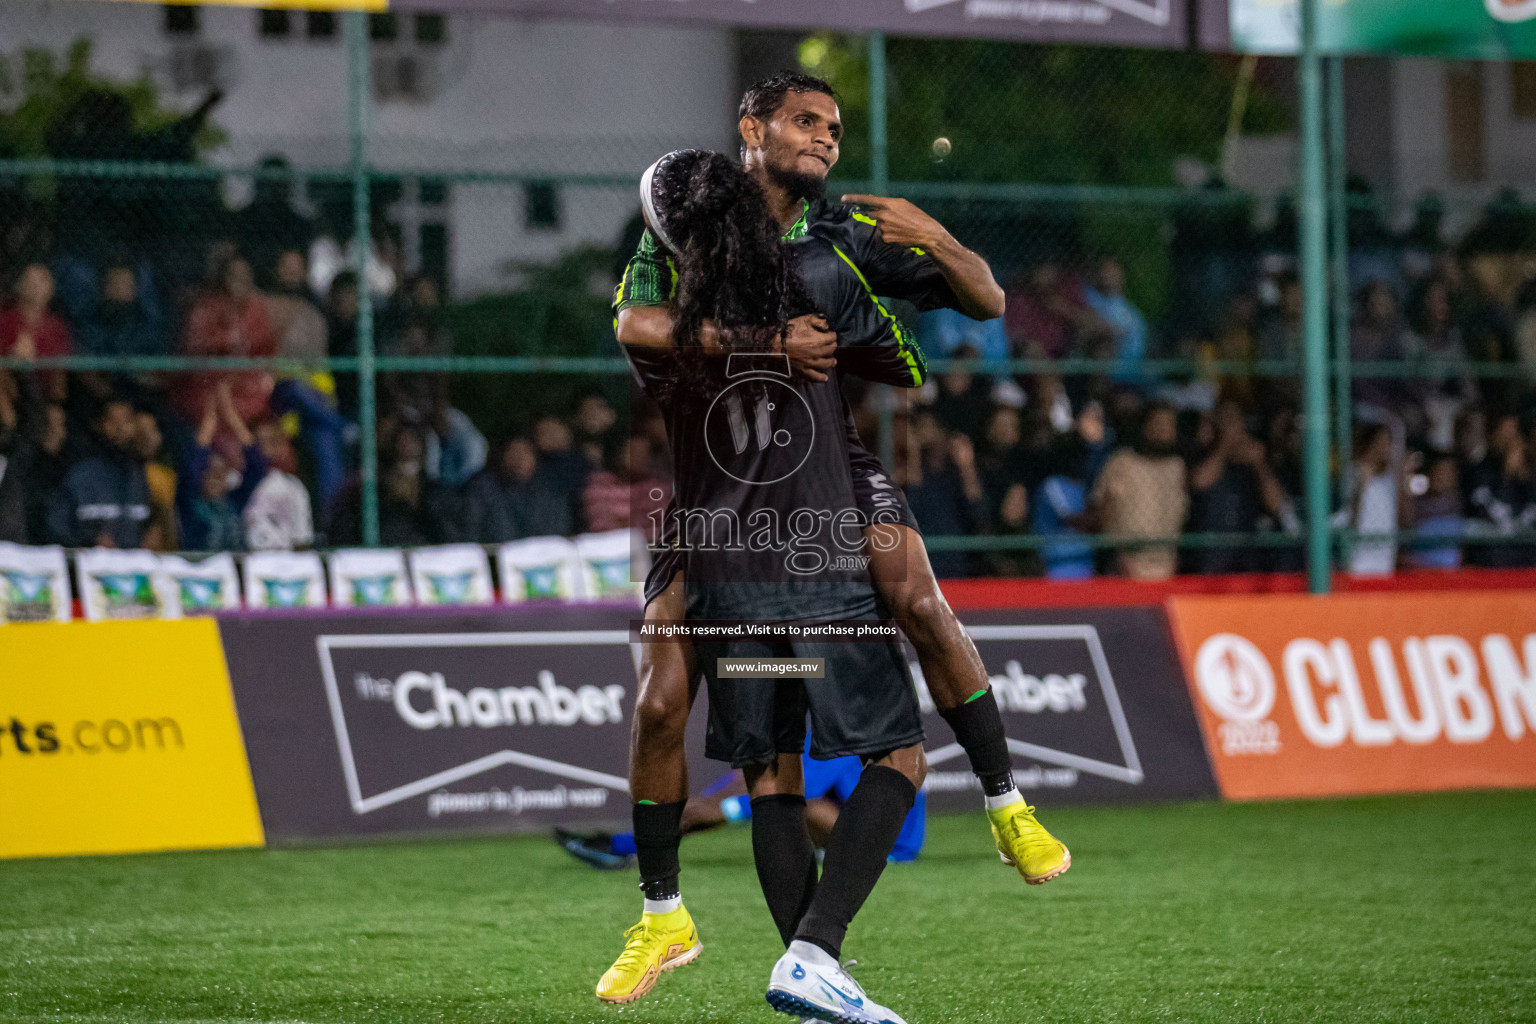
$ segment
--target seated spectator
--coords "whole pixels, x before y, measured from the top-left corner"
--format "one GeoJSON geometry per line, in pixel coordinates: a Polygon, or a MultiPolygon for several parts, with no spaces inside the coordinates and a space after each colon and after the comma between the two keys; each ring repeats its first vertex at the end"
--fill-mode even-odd
{"type": "Polygon", "coordinates": [[[255,432],[257,443],[269,467],[247,502],[243,515],[245,538],[249,550],[298,550],[310,547],[314,541],[314,527],[309,493],[294,474],[297,461],[292,443],[277,420],[268,417],[258,423],[255,432]]]}
{"type": "MultiPolygon", "coordinates": [[[[1409,357],[1409,343],[1405,326],[1398,312],[1397,299],[1390,285],[1378,280],[1364,288],[1358,301],[1359,311],[1350,328],[1350,359],[1355,362],[1371,363],[1400,362],[1409,357]]],[[[1400,413],[1411,397],[1403,381],[1362,373],[1352,379],[1352,399],[1356,406],[1395,415],[1400,413]]]]}
{"type": "Polygon", "coordinates": [[[589,476],[583,492],[583,501],[586,529],[592,532],[600,532],[636,526],[641,527],[658,522],[670,496],[670,486],[654,469],[650,439],[643,435],[630,438],[625,450],[610,460],[610,469],[595,471],[589,476]]]}
{"type": "MultiPolygon", "coordinates": [[[[360,308],[359,290],[356,275],[350,271],[343,271],[335,276],[328,290],[322,293],[326,296],[325,311],[330,356],[340,358],[354,358],[358,356],[358,319],[360,308]]],[[[345,420],[356,422],[358,418],[358,375],[354,373],[342,373],[335,377],[336,395],[338,411],[345,420]]]]}
{"type": "Polygon", "coordinates": [[[472,541],[485,544],[500,543],[532,536],[569,536],[576,532],[568,498],[540,470],[536,448],[525,438],[513,438],[505,443],[496,462],[470,481],[465,492],[467,537],[472,541]]]}
{"type": "MultiPolygon", "coordinates": [[[[1014,483],[1006,489],[992,514],[992,535],[1021,537],[1031,534],[1031,527],[1028,489],[1021,483],[1014,483]]],[[[987,560],[992,575],[1007,577],[1034,575],[1038,573],[1039,559],[1034,551],[1022,549],[993,551],[987,560]]]]}
{"type": "Polygon", "coordinates": [[[135,420],[133,407],[126,401],[115,397],[103,404],[95,421],[97,451],[73,465],[50,500],[48,518],[50,541],[70,547],[99,547],[133,549],[163,545],[152,533],[149,522],[152,513],[146,471],[135,449],[135,420]]]}
{"type": "MultiPolygon", "coordinates": [[[[35,263],[24,268],[14,287],[15,302],[0,312],[0,354],[25,359],[67,356],[73,352],[73,337],[66,323],[50,310],[54,295],[54,278],[46,266],[35,263]]],[[[65,373],[56,370],[45,372],[38,381],[44,397],[52,401],[62,401],[67,388],[65,373]]]]}
{"type": "Polygon", "coordinates": [[[1408,382],[1407,389],[1422,406],[1427,443],[1434,449],[1445,450],[1453,446],[1456,418],[1478,402],[1478,388],[1471,375],[1461,331],[1454,318],[1449,282],[1437,275],[1426,281],[1415,296],[1411,312],[1411,332],[1405,341],[1411,357],[1426,364],[1421,379],[1408,382]]]}
{"type": "MultiPolygon", "coordinates": [[[[380,382],[385,414],[421,428],[427,446],[425,467],[429,477],[450,488],[461,486],[484,467],[489,446],[484,437],[465,413],[451,406],[447,373],[414,371],[384,374],[380,382]]],[[[409,298],[399,330],[385,335],[381,355],[424,358],[451,356],[452,340],[441,314],[440,294],[434,278],[423,275],[410,281],[409,298]]]]}
{"type": "MultiPolygon", "coordinates": [[[[346,422],[337,409],[337,379],[327,371],[316,371],[278,379],[274,385],[271,404],[274,413],[297,416],[299,432],[314,464],[316,487],[322,510],[327,509],[344,484],[346,471],[344,441],[346,422]]],[[[308,293],[303,253],[289,249],[277,256],[274,291],[266,297],[270,319],[277,338],[277,355],[298,359],[316,359],[328,356],[328,323],[308,293]]]]}
{"type": "Polygon", "coordinates": [[[41,535],[33,541],[29,526],[30,492],[35,488],[34,467],[44,455],[42,446],[47,427],[48,409],[37,390],[33,374],[14,375],[0,370],[0,541],[24,544],[42,542],[41,535]]]}
{"type": "MultiPolygon", "coordinates": [[[[905,460],[905,488],[909,505],[917,521],[932,535],[973,535],[981,532],[986,524],[984,491],[975,464],[974,446],[968,436],[947,432],[929,411],[920,411],[912,417],[912,442],[916,449],[905,460]]],[[[969,560],[965,552],[932,551],[929,556],[936,576],[951,578],[965,576],[969,571],[969,560]]]]}
{"type": "Polygon", "coordinates": [[[133,268],[124,262],[108,266],[103,274],[100,298],[80,327],[78,338],[81,354],[101,356],[144,356],[165,354],[169,348],[168,330],[159,313],[158,306],[141,295],[138,278],[133,268]]]}
{"type": "Polygon", "coordinates": [[[588,462],[595,467],[607,465],[618,452],[624,441],[617,414],[603,395],[594,393],[583,396],[578,404],[575,417],[575,442],[588,462]]]}
{"type": "MultiPolygon", "coordinates": [[[[188,318],[184,343],[187,354],[205,356],[272,356],[276,351],[277,341],[263,296],[256,290],[251,266],[237,255],[220,265],[216,288],[205,293],[192,308],[188,318]]],[[[243,424],[249,424],[267,411],[274,380],[268,372],[252,370],[186,374],[172,394],[182,415],[190,422],[200,422],[221,383],[227,385],[235,411],[243,424]]],[[[219,439],[227,444],[232,440],[226,424],[220,424],[219,439]]]]}
{"type": "Polygon", "coordinates": [[[973,347],[961,346],[952,356],[963,364],[938,376],[938,393],[933,405],[934,413],[943,427],[970,437],[980,437],[985,430],[990,406],[991,379],[976,375],[964,362],[978,359],[979,354],[973,347]]]}
{"type": "Polygon", "coordinates": [[[1108,327],[1112,333],[1113,357],[1117,364],[1113,380],[1145,390],[1151,385],[1142,372],[1142,364],[1148,354],[1148,325],[1142,313],[1125,295],[1125,274],[1123,266],[1117,260],[1109,259],[1100,264],[1095,285],[1084,289],[1083,296],[1088,306],[1108,327]]]}
{"type": "MultiPolygon", "coordinates": [[[[1500,536],[1526,532],[1536,527],[1536,481],[1533,476],[1528,442],[1521,432],[1518,417],[1506,413],[1496,420],[1488,439],[1486,455],[1470,470],[1468,483],[1471,496],[1470,511],[1477,518],[1480,534],[1500,536]]],[[[1480,566],[1495,568],[1527,567],[1536,562],[1536,547],[1516,544],[1477,544],[1469,547],[1469,561],[1480,566]]]]}
{"type": "MultiPolygon", "coordinates": [[[[1269,465],[1265,445],[1249,433],[1242,407],[1233,398],[1220,400],[1214,416],[1214,438],[1210,444],[1192,460],[1190,474],[1191,502],[1187,529],[1192,533],[1255,534],[1266,516],[1279,517],[1286,501],[1283,489],[1269,465]]],[[[1258,572],[1265,568],[1265,553],[1256,547],[1232,546],[1207,546],[1193,550],[1191,560],[1197,572],[1214,574],[1258,572]]]]}
{"type": "Polygon", "coordinates": [[[1020,410],[1009,406],[999,405],[991,408],[977,461],[989,511],[996,511],[1013,485],[1023,483],[1027,477],[1027,457],[1022,445],[1022,426],[1020,410]]]}
{"type": "Polygon", "coordinates": [[[1334,520],[1337,526],[1374,539],[1356,540],[1348,547],[1347,567],[1350,574],[1365,576],[1391,575],[1396,568],[1397,545],[1395,539],[1380,536],[1395,534],[1399,529],[1404,508],[1401,442],[1394,438],[1394,428],[1386,423],[1368,423],[1360,425],[1355,442],[1355,455],[1344,482],[1344,506],[1334,520]]]}
{"type": "Polygon", "coordinates": [[[184,547],[192,551],[241,551],[246,547],[242,513],[252,494],[266,473],[266,459],[236,408],[230,389],[223,381],[208,398],[192,451],[183,467],[181,495],[181,524],[184,547]],[[240,473],[224,454],[213,447],[214,438],[221,428],[228,431],[240,445],[244,455],[244,471],[240,473]]]}
{"type": "Polygon", "coordinates": [[[1452,454],[1442,453],[1431,455],[1425,476],[1426,490],[1413,499],[1413,518],[1416,537],[1410,557],[1412,565],[1419,569],[1458,569],[1461,564],[1460,540],[1465,528],[1457,460],[1452,454]]]}
{"type": "Polygon", "coordinates": [[[158,422],[152,414],[140,410],[135,416],[134,446],[137,455],[144,465],[151,509],[150,524],[157,533],[155,550],[169,552],[179,550],[179,536],[177,512],[178,474],[162,459],[163,437],[158,422]]]}
{"type": "Polygon", "coordinates": [[[1113,331],[1107,323],[1089,307],[1076,281],[1063,275],[1059,266],[1052,262],[1042,262],[1031,269],[1026,278],[1011,289],[1007,297],[1007,310],[1004,319],[1012,351],[1018,357],[1060,358],[1078,353],[1091,339],[1113,337],[1113,331]]]}
{"type": "Polygon", "coordinates": [[[1133,543],[1115,551],[1118,573],[1136,580],[1159,580],[1173,577],[1177,566],[1177,546],[1166,541],[1179,535],[1188,509],[1185,463],[1178,453],[1177,414],[1173,407],[1159,401],[1146,405],[1138,437],[1130,447],[1122,447],[1108,459],[1094,487],[1090,501],[1091,521],[1104,534],[1132,539],[1143,538],[1161,543],[1133,543]]]}
{"type": "Polygon", "coordinates": [[[581,495],[591,468],[585,458],[573,449],[573,435],[569,426],[557,416],[544,416],[536,421],[533,428],[533,441],[538,454],[539,473],[547,482],[567,503],[572,511],[571,515],[579,520],[581,495]]]}
{"type": "MultiPolygon", "coordinates": [[[[381,467],[378,487],[380,544],[391,547],[414,547],[456,542],[462,532],[454,495],[429,478],[424,470],[425,442],[420,429],[402,425],[380,439],[381,467]]],[[[360,486],[350,485],[339,496],[332,518],[331,541],[337,546],[356,546],[362,543],[362,495],[360,486]]]]}

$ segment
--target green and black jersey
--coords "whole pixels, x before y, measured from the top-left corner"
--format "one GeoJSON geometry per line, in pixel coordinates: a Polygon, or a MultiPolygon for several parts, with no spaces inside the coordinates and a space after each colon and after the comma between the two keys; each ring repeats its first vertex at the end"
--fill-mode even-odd
{"type": "MultiPolygon", "coordinates": [[[[802,278],[822,272],[836,274],[851,273],[861,286],[857,304],[867,304],[868,309],[823,309],[831,323],[868,314],[889,320],[910,364],[903,386],[920,386],[926,378],[926,367],[912,334],[883,307],[880,295],[908,301],[923,311],[944,307],[955,308],[959,303],[938,265],[922,251],[889,244],[880,239],[876,220],[847,205],[821,201],[806,204],[799,219],[782,235],[785,242],[799,242],[813,237],[826,243],[838,258],[838,265],[821,266],[822,260],[812,257],[802,269],[802,278]]],[[[613,306],[615,313],[633,306],[670,306],[678,283],[674,261],[649,229],[645,231],[617,289],[613,306]]],[[[845,365],[846,371],[865,377],[858,365],[845,365]]]]}

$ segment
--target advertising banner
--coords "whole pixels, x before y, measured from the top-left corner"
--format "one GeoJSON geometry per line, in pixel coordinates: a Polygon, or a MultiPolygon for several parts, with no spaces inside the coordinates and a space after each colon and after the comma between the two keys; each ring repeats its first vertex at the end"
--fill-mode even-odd
{"type": "Polygon", "coordinates": [[[86,618],[91,621],[128,620],[179,616],[179,607],[174,586],[164,571],[159,556],[144,550],[89,549],[80,551],[76,556],[80,595],[86,618]]]}
{"type": "Polygon", "coordinates": [[[0,623],[22,622],[69,621],[72,615],[72,600],[65,551],[60,547],[29,547],[0,541],[0,623]]]}
{"type": "Polygon", "coordinates": [[[161,555],[160,567],[174,591],[176,600],[166,604],[165,613],[166,618],[211,614],[222,610],[239,608],[241,604],[239,580],[233,557],[227,553],[220,553],[196,561],[173,555],[161,555]]]}
{"type": "Polygon", "coordinates": [[[1285,798],[1536,785],[1536,592],[1310,596],[1175,598],[1170,607],[1196,709],[1223,795],[1235,799],[1285,798]]]}
{"type": "Polygon", "coordinates": [[[627,629],[633,608],[596,605],[333,614],[275,613],[223,617],[220,623],[267,833],[275,841],[361,834],[500,831],[627,819],[628,735],[636,684],[635,663],[627,629]]]}
{"type": "MultiPolygon", "coordinates": [[[[1214,784],[1163,611],[1157,607],[978,611],[959,613],[984,661],[1005,724],[1017,782],[1028,800],[1049,804],[1214,798],[1214,784]]],[[[982,797],[967,757],[934,707],[914,656],[912,672],[919,681],[929,762],[928,791],[931,808],[974,810],[982,797]]]]}
{"type": "Polygon", "coordinates": [[[894,34],[1154,46],[1184,46],[1189,0],[756,0],[747,4],[739,0],[472,0],[393,0],[391,6],[397,9],[472,10],[498,14],[687,21],[713,21],[744,26],[781,29],[831,29],[854,32],[878,29],[894,34]]]}
{"type": "Polygon", "coordinates": [[[263,834],[215,623],[205,620],[40,624],[0,631],[0,857],[48,856],[261,845],[263,834]]]}
{"type": "Polygon", "coordinates": [[[409,552],[413,588],[418,602],[424,606],[492,605],[495,596],[488,557],[484,548],[476,544],[458,544],[413,549],[409,552]]]}
{"type": "MultiPolygon", "coordinates": [[[[1322,51],[1331,53],[1364,52],[1489,59],[1536,56],[1536,0],[1319,0],[1318,40],[1322,51]]],[[[1297,0],[1204,0],[1200,22],[1201,46],[1263,54],[1294,54],[1299,47],[1299,5],[1297,0]]]]}
{"type": "Polygon", "coordinates": [[[252,552],[244,558],[245,604],[248,609],[268,609],[325,608],[327,601],[327,592],[323,567],[319,555],[312,552],[270,552],[252,552]]]}

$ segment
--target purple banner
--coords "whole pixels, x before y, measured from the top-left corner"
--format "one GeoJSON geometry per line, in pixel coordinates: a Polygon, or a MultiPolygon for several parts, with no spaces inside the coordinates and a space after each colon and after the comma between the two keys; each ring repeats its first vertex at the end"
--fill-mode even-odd
{"type": "Polygon", "coordinates": [[[391,7],[573,18],[592,17],[639,20],[710,21],[748,27],[784,29],[826,29],[861,32],[878,29],[895,35],[973,37],[1042,42],[1070,42],[1157,47],[1181,47],[1186,44],[1189,0],[394,0],[391,7]]]}

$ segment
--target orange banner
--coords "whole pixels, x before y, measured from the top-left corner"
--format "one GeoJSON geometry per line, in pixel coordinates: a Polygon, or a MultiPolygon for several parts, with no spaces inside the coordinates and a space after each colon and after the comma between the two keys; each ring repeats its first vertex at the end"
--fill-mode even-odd
{"type": "Polygon", "coordinates": [[[1445,592],[1397,594],[1173,598],[1168,605],[1203,734],[1223,796],[1233,799],[1267,799],[1489,787],[1536,787],[1536,592],[1445,592]]]}

